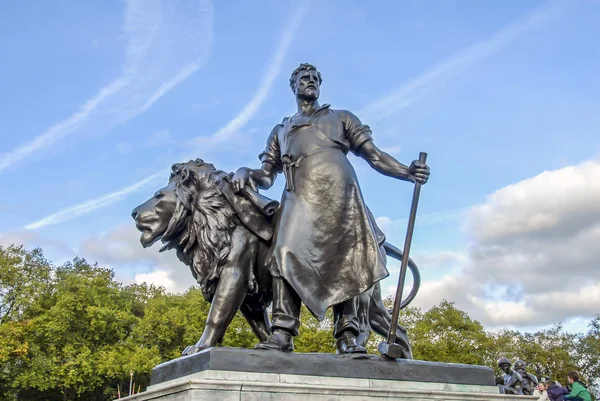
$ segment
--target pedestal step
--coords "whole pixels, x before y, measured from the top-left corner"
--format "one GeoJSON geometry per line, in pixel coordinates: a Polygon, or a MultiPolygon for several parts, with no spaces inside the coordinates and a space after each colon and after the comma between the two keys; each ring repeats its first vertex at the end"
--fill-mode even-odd
{"type": "Polygon", "coordinates": [[[387,361],[373,355],[347,356],[328,354],[289,354],[278,352],[223,348],[213,348],[194,355],[176,359],[153,368],[151,384],[145,392],[120,400],[201,401],[309,401],[410,400],[414,401],[445,400],[482,401],[505,400],[536,400],[534,397],[500,395],[491,369],[486,367],[407,360],[387,361]]]}

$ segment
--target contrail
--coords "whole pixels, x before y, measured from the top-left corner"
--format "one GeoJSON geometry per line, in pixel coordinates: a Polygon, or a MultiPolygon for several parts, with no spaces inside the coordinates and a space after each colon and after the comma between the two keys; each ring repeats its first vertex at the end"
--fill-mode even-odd
{"type": "Polygon", "coordinates": [[[505,26],[490,37],[474,44],[448,58],[409,81],[386,96],[368,105],[360,111],[358,115],[364,115],[370,121],[374,122],[385,118],[406,108],[433,89],[436,83],[463,72],[473,65],[502,50],[527,32],[540,27],[554,17],[558,16],[562,8],[568,3],[560,0],[546,3],[527,13],[519,19],[505,26]]]}
{"type": "Polygon", "coordinates": [[[124,188],[101,197],[89,200],[52,214],[48,216],[24,226],[25,229],[31,230],[59,223],[63,222],[88,213],[95,210],[112,204],[124,198],[131,193],[160,178],[164,179],[167,175],[167,171],[161,171],[142,180],[133,185],[124,188]]]}
{"type": "Polygon", "coordinates": [[[258,91],[251,100],[238,115],[231,120],[223,127],[212,135],[207,137],[198,137],[194,142],[201,142],[202,146],[202,152],[206,152],[230,137],[238,131],[256,114],[267,98],[269,93],[276,78],[280,74],[283,62],[292,43],[297,33],[297,31],[308,10],[312,0],[309,0],[300,5],[287,25],[287,29],[282,34],[277,50],[269,64],[269,68],[261,80],[258,91]]]}
{"type": "Polygon", "coordinates": [[[162,7],[160,0],[126,0],[124,21],[122,29],[126,39],[125,54],[125,61],[121,75],[100,89],[96,94],[81,105],[78,111],[64,120],[53,125],[41,134],[7,153],[0,155],[0,172],[24,160],[34,153],[38,153],[57,142],[75,133],[95,118],[102,117],[98,123],[111,125],[124,123],[148,110],[155,102],[198,69],[208,56],[212,42],[212,4],[207,0],[200,0],[190,4],[197,6],[192,12],[185,13],[185,21],[181,19],[179,14],[171,15],[162,7]],[[201,46],[191,52],[186,49],[179,50],[178,56],[173,58],[173,51],[169,55],[171,59],[156,53],[155,49],[173,48],[165,44],[182,41],[181,37],[187,35],[190,30],[202,30],[199,34],[201,46]],[[181,69],[181,58],[187,58],[190,53],[196,56],[194,61],[186,63],[181,69]],[[174,30],[175,34],[165,34],[162,30],[168,28],[169,33],[174,30]],[[151,93],[146,101],[143,97],[147,91],[151,93]],[[174,19],[170,24],[165,22],[170,16],[174,19]],[[153,69],[143,69],[148,65],[153,65],[153,69]],[[200,18],[190,18],[189,15],[200,16],[200,18]],[[162,75],[175,74],[170,78],[162,75]],[[158,85],[158,90],[153,89],[153,85],[158,85]],[[156,42],[163,46],[155,46],[156,42]]]}
{"type": "MultiPolygon", "coordinates": [[[[228,138],[244,126],[256,113],[265,101],[272,86],[280,72],[289,48],[295,37],[298,29],[308,10],[311,0],[304,2],[292,15],[291,20],[285,25],[286,27],[280,38],[276,52],[269,62],[269,67],[261,80],[258,91],[241,112],[215,133],[207,137],[199,137],[194,141],[203,143],[202,151],[205,152],[228,138]]],[[[28,229],[35,229],[63,222],[80,216],[110,205],[121,200],[127,196],[160,179],[164,179],[168,173],[168,169],[162,169],[139,182],[138,182],[111,193],[80,203],[31,223],[24,227],[28,229]]]]}

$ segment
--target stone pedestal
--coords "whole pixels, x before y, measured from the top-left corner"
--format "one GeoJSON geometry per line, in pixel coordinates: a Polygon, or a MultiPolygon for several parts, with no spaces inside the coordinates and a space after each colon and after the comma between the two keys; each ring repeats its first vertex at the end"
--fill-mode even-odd
{"type": "Polygon", "coordinates": [[[258,351],[246,349],[214,348],[197,354],[176,359],[157,366],[153,369],[151,383],[147,391],[121,400],[202,401],[303,401],[414,400],[536,400],[536,397],[500,395],[496,386],[493,371],[489,368],[477,366],[400,360],[396,361],[385,361],[376,356],[342,356],[330,354],[288,354],[271,351],[258,351]]]}

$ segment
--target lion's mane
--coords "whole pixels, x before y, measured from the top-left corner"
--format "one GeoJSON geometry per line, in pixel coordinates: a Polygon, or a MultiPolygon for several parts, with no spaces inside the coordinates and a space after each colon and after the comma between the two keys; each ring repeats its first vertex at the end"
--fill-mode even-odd
{"type": "Polygon", "coordinates": [[[175,210],[162,239],[166,249],[176,249],[177,255],[182,262],[189,266],[204,295],[208,299],[212,298],[220,276],[221,270],[231,250],[232,244],[232,234],[236,226],[241,224],[235,212],[217,186],[217,181],[226,174],[199,159],[197,160],[173,165],[170,181],[175,183],[175,193],[178,199],[175,210]]]}

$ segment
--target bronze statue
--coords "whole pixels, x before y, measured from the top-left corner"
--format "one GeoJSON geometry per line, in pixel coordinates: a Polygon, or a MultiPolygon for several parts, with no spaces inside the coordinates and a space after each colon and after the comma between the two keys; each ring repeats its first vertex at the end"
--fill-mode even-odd
{"type": "Polygon", "coordinates": [[[195,346],[186,348],[184,355],[191,354],[216,345],[221,342],[228,325],[239,309],[258,339],[266,339],[270,331],[269,317],[266,309],[271,302],[272,296],[271,276],[264,262],[272,232],[268,213],[263,213],[245,197],[235,195],[223,179],[227,173],[216,170],[213,165],[199,160],[173,165],[168,184],[144,203],[134,209],[132,215],[141,234],[140,243],[147,248],[160,239],[164,244],[160,251],[175,249],[179,259],[189,267],[205,298],[211,305],[203,334],[195,346]]]}
{"type": "Polygon", "coordinates": [[[522,379],[522,393],[525,395],[532,395],[535,389],[538,384],[538,380],[536,376],[526,371],[527,366],[525,362],[521,360],[517,360],[514,365],[514,370],[520,374],[522,379]]]}
{"type": "MultiPolygon", "coordinates": [[[[189,355],[221,343],[226,330],[235,313],[240,310],[259,340],[266,341],[270,332],[270,321],[267,311],[273,296],[271,274],[265,261],[273,234],[272,219],[280,204],[248,188],[241,194],[233,193],[231,175],[217,169],[211,164],[199,159],[173,165],[168,184],[131,213],[141,234],[141,245],[148,247],[160,240],[164,244],[161,250],[174,249],[179,259],[189,267],[206,300],[212,303],[202,336],[196,344],[185,349],[182,354],[189,355]]],[[[359,343],[364,346],[373,330],[384,337],[390,328],[391,316],[382,301],[380,285],[376,284],[358,297],[359,343]]],[[[409,304],[417,293],[420,282],[419,271],[411,259],[408,264],[414,277],[414,287],[402,306],[409,304]]],[[[381,246],[382,258],[388,255],[398,260],[402,259],[402,252],[385,241],[381,246]]],[[[406,330],[399,326],[397,343],[406,348],[405,358],[412,358],[406,330]]]]}
{"type": "Polygon", "coordinates": [[[409,167],[401,164],[391,156],[377,148],[372,139],[370,128],[349,111],[333,109],[318,102],[322,77],[315,67],[309,64],[301,64],[292,74],[290,81],[291,88],[296,97],[297,113],[274,127],[267,140],[266,147],[259,157],[263,165],[258,169],[240,168],[232,179],[235,192],[242,191],[245,187],[269,189],[279,173],[284,173],[286,185],[275,221],[273,241],[267,260],[273,276],[273,306],[272,331],[267,340],[257,344],[257,349],[288,351],[293,350],[293,339],[298,333],[301,302],[319,319],[323,319],[328,308],[333,308],[338,353],[363,353],[367,350],[356,341],[360,333],[358,314],[360,295],[389,275],[380,248],[385,239],[367,208],[353,168],[347,157],[349,151],[362,158],[377,171],[385,175],[405,181],[427,183],[430,167],[415,160],[409,167]]]}
{"type": "Polygon", "coordinates": [[[522,388],[522,378],[520,374],[511,368],[512,364],[507,358],[503,357],[498,360],[498,366],[504,373],[503,377],[497,378],[497,384],[499,388],[501,394],[523,395],[522,388]]]}

